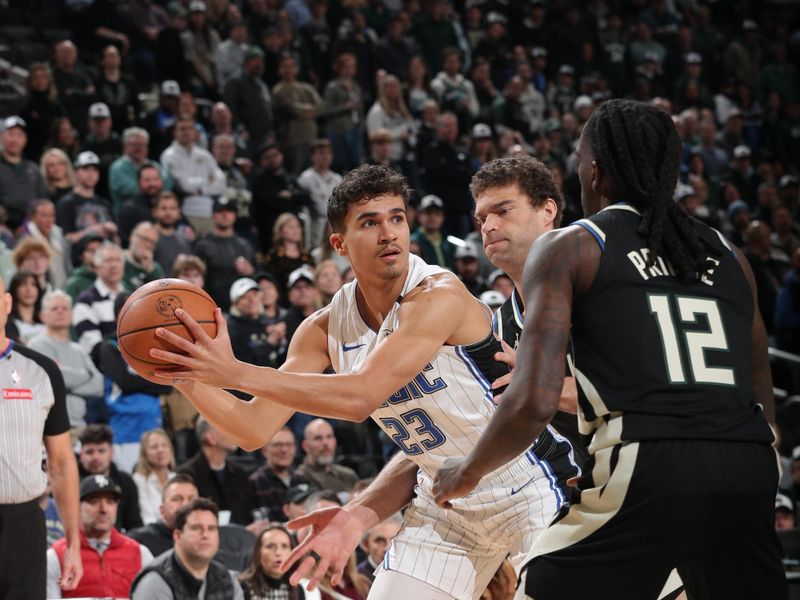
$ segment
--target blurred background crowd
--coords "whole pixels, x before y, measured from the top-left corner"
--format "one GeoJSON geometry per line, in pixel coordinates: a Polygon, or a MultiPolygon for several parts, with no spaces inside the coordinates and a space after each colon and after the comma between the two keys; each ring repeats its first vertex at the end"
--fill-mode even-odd
{"type": "MultiPolygon", "coordinates": [[[[68,411],[83,474],[109,477],[115,526],[149,547],[154,556],[171,547],[176,510],[197,495],[215,501],[225,530],[218,558],[244,575],[251,597],[269,597],[259,565],[275,564],[259,549],[293,540],[283,529],[263,526],[348,497],[394,453],[393,444],[372,424],[340,423],[299,415],[260,452],[244,453],[202,420],[178,392],[143,380],[127,368],[114,340],[116,316],[127,294],[144,283],[170,275],[202,285],[226,313],[236,356],[254,364],[279,367],[298,323],[329,301],[354,274],[328,242],[326,200],[345,172],[365,162],[387,165],[408,177],[416,193],[409,215],[412,251],[457,273],[472,293],[496,308],[514,291],[511,280],[487,261],[474,220],[468,183],[480,166],[499,156],[530,154],[549,166],[564,194],[565,226],[582,215],[573,153],[583,125],[596,107],[611,97],[635,98],[669,111],[685,144],[675,202],[743,249],[755,272],[760,309],[770,337],[784,470],[777,513],[793,519],[800,491],[800,32],[797,1],[567,0],[180,0],[0,0],[0,273],[14,301],[7,335],[57,360],[68,387],[68,411]]],[[[338,597],[363,598],[380,551],[368,538],[338,597]]],[[[54,539],[58,538],[58,519],[51,499],[43,498],[54,539]]],[[[383,551],[396,522],[380,525],[383,551]]]]}

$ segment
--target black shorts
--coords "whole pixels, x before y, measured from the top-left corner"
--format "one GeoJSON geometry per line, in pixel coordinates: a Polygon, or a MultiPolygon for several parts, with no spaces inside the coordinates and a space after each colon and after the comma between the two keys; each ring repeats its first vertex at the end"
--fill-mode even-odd
{"type": "Polygon", "coordinates": [[[13,505],[0,505],[0,599],[41,600],[46,597],[46,583],[47,579],[46,560],[47,541],[44,515],[37,499],[25,503],[13,505]]]}
{"type": "Polygon", "coordinates": [[[600,450],[591,458],[579,483],[579,500],[570,507],[537,540],[534,557],[527,568],[526,594],[534,600],[557,600],[587,598],[594,600],[655,600],[659,596],[671,570],[677,569],[691,600],[720,600],[745,599],[784,600],[787,596],[787,585],[781,560],[781,552],[774,526],[774,507],[778,475],[774,450],[765,444],[681,440],[630,443],[600,450]]]}

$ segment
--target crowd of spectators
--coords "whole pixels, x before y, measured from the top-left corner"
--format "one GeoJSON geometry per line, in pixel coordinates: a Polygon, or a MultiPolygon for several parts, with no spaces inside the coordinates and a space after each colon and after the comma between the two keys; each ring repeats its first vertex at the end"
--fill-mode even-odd
{"type": "MultiPolygon", "coordinates": [[[[327,240],[326,200],[345,172],[365,162],[387,165],[408,177],[416,193],[409,214],[412,252],[456,272],[471,292],[496,308],[514,291],[511,279],[488,263],[472,216],[471,177],[482,165],[499,156],[530,153],[551,168],[564,196],[564,226],[583,215],[573,153],[583,125],[596,107],[613,96],[652,103],[670,113],[685,145],[675,202],[742,248],[754,271],[760,311],[774,348],[800,355],[800,34],[798,13],[782,3],[700,2],[693,0],[519,0],[346,0],[63,0],[56,3],[0,3],[0,29],[21,42],[0,47],[0,272],[14,301],[7,334],[56,360],[66,382],[69,416],[81,470],[81,514],[86,540],[84,568],[97,562],[91,553],[115,552],[135,597],[146,597],[172,576],[190,590],[200,579],[227,597],[240,597],[242,587],[225,569],[237,570],[249,598],[288,597],[289,582],[275,569],[297,540],[279,524],[312,508],[345,500],[359,478],[372,476],[395,449],[372,425],[330,422],[299,414],[259,453],[245,454],[198,415],[177,391],[145,381],[128,368],[115,344],[115,319],[127,295],[144,283],[169,275],[203,286],[225,311],[237,358],[278,368],[301,321],[328,302],[354,273],[327,240]]],[[[371,532],[336,597],[363,598],[369,578],[397,524],[389,521],[371,532]]],[[[786,415],[781,448],[787,468],[779,509],[794,511],[800,485],[799,422],[786,415]]],[[[775,384],[791,395],[800,390],[798,370],[775,365],[775,384]]],[[[86,595],[121,595],[97,577],[87,577],[86,595]]],[[[45,500],[52,540],[58,539],[58,518],[45,500]]],[[[50,555],[51,576],[58,580],[57,544],[50,555]]]]}

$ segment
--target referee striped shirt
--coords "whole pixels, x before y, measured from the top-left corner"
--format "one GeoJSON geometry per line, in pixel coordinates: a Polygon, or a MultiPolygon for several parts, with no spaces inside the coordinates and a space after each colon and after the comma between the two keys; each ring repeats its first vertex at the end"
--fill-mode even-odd
{"type": "Polygon", "coordinates": [[[0,355],[0,441],[0,504],[17,504],[30,501],[42,495],[46,489],[47,478],[41,467],[44,435],[52,436],[67,432],[70,427],[67,414],[65,386],[61,372],[52,360],[28,348],[10,341],[7,347],[0,355]]]}

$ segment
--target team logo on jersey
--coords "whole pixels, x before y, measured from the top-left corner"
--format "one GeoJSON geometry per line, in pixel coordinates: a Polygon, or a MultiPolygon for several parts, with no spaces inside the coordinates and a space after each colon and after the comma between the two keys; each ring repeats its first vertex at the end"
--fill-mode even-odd
{"type": "Polygon", "coordinates": [[[174,318],[175,310],[183,307],[182,301],[176,295],[167,295],[159,298],[156,303],[155,307],[158,313],[167,318],[174,318]]]}
{"type": "Polygon", "coordinates": [[[14,386],[18,386],[21,382],[21,378],[20,374],[18,370],[14,369],[11,373],[11,377],[12,383],[14,386]]]}

